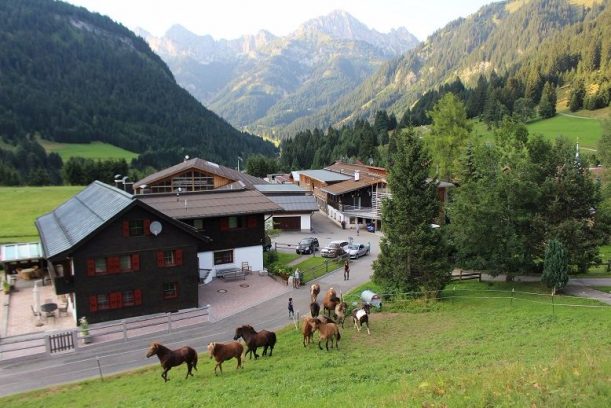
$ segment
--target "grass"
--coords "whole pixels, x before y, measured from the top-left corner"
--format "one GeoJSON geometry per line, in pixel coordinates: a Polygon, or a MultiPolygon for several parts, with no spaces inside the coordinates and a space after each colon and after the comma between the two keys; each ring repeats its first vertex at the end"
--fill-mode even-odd
{"type": "MultiPolygon", "coordinates": [[[[92,380],[1,398],[0,405],[7,407],[119,406],[126,407],[163,406],[171,407],[202,406],[226,407],[247,406],[255,407],[278,406],[310,407],[355,406],[461,407],[566,406],[600,407],[608,405],[611,391],[611,353],[609,330],[609,309],[556,307],[554,315],[548,305],[499,299],[456,298],[434,303],[434,307],[416,312],[389,312],[395,305],[385,301],[383,312],[371,315],[371,336],[347,326],[343,331],[339,350],[321,351],[314,346],[303,348],[301,334],[289,327],[277,332],[278,340],[273,357],[246,361],[244,370],[235,371],[235,361],[226,362],[223,376],[213,375],[213,364],[203,353],[195,377],[184,380],[185,366],[170,371],[171,382],[164,384],[159,376],[162,370],[157,364],[134,372],[108,377],[103,382],[92,380]]],[[[463,284],[457,286],[476,295],[478,290],[507,290],[506,284],[463,284]]],[[[538,292],[538,288],[531,285],[512,285],[522,291],[538,292]]],[[[581,304],[588,301],[569,298],[562,302],[581,304]]]]}
{"type": "Polygon", "coordinates": [[[274,262],[283,266],[287,265],[291,262],[300,257],[300,255],[295,253],[293,253],[281,252],[277,251],[277,255],[278,257],[277,261],[274,262]]]}
{"type": "Polygon", "coordinates": [[[295,268],[299,268],[304,274],[303,278],[305,283],[306,283],[326,274],[331,271],[336,269],[341,266],[341,261],[336,260],[334,259],[324,258],[320,256],[310,257],[304,261],[295,266],[295,268]],[[328,267],[324,267],[326,261],[328,263],[328,267]]]}
{"type": "Polygon", "coordinates": [[[58,153],[64,162],[73,157],[81,157],[91,159],[124,159],[129,163],[133,159],[138,157],[138,154],[103,142],[81,143],[62,143],[41,139],[38,141],[48,153],[53,152],[58,153]]]}
{"type": "Polygon", "coordinates": [[[38,234],[34,224],[35,219],[47,212],[52,210],[60,204],[64,202],[83,189],[81,186],[54,186],[52,187],[0,187],[0,243],[23,242],[30,242],[39,240],[38,234]]]}

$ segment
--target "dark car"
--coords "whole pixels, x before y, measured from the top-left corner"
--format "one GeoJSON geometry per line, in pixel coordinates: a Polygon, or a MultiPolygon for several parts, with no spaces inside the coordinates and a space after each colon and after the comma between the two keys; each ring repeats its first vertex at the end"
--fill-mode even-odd
{"type": "Polygon", "coordinates": [[[301,240],[298,245],[296,249],[296,253],[299,254],[311,254],[318,250],[319,246],[319,243],[317,238],[312,237],[308,237],[301,240]]]}

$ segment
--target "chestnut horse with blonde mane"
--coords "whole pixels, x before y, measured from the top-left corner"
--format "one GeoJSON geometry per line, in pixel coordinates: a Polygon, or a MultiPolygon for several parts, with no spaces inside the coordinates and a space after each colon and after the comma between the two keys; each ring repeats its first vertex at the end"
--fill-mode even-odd
{"type": "Polygon", "coordinates": [[[230,342],[225,344],[221,343],[212,342],[208,344],[207,349],[210,356],[210,359],[214,358],[216,362],[214,370],[216,376],[217,366],[222,374],[222,363],[225,361],[235,357],[238,362],[236,369],[239,368],[243,368],[242,364],[242,360],[243,348],[242,344],[236,341],[230,342]]]}
{"type": "Polygon", "coordinates": [[[317,302],[317,297],[320,292],[320,285],[317,283],[313,283],[315,284],[312,284],[310,289],[311,299],[311,303],[313,303],[317,302]]]}
{"type": "Polygon", "coordinates": [[[331,316],[331,312],[335,310],[335,308],[340,301],[335,290],[331,287],[325,294],[322,303],[324,308],[323,313],[328,312],[328,316],[331,316]]]}
{"type": "Polygon", "coordinates": [[[167,374],[172,367],[178,366],[185,362],[187,363],[188,369],[185,379],[189,377],[189,375],[193,376],[192,369],[197,370],[197,365],[198,357],[197,353],[193,348],[186,346],[176,350],[171,350],[157,342],[153,342],[150,346],[148,351],[145,357],[149,358],[153,355],[157,355],[164,370],[161,376],[165,382],[169,381],[167,374]]]}

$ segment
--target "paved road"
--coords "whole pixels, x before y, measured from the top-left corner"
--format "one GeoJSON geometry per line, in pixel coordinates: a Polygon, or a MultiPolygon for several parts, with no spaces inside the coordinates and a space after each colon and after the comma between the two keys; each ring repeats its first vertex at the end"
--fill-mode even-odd
{"type": "MultiPolygon", "coordinates": [[[[98,356],[103,373],[106,375],[158,363],[156,359],[146,359],[145,353],[150,342],[154,340],[173,348],[188,344],[200,352],[204,352],[209,341],[227,341],[232,338],[236,327],[249,323],[259,330],[263,328],[273,330],[285,327],[289,322],[287,308],[288,297],[293,296],[296,311],[302,314],[309,312],[309,290],[304,287],[266,301],[249,309],[218,321],[205,324],[201,326],[180,329],[170,333],[149,335],[119,343],[94,345],[60,356],[38,356],[25,360],[0,363],[0,395],[6,395],[99,376],[97,361],[98,356]]],[[[372,244],[372,254],[352,264],[350,281],[343,281],[343,271],[339,270],[318,279],[323,290],[329,287],[345,292],[369,280],[372,272],[370,263],[377,257],[379,235],[361,231],[361,240],[372,244]]],[[[318,214],[314,221],[314,230],[322,245],[331,239],[346,238],[349,233],[334,226],[318,214]]],[[[297,240],[305,234],[283,234],[282,238],[297,240]]]]}

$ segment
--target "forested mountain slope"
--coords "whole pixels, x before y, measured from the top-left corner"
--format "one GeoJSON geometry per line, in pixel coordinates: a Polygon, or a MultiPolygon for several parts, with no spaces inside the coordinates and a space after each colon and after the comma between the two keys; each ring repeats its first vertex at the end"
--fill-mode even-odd
{"type": "Polygon", "coordinates": [[[158,168],[173,164],[185,154],[198,155],[224,164],[235,163],[236,156],[254,153],[273,154],[276,150],[273,145],[257,137],[237,131],[217,115],[205,108],[185,90],[178,86],[167,66],[149,47],[145,41],[111,19],[65,3],[48,0],[8,0],[0,2],[0,120],[0,134],[8,144],[15,144],[27,134],[38,132],[46,139],[64,142],[104,141],[141,154],[138,165],[152,165],[158,168]]]}

